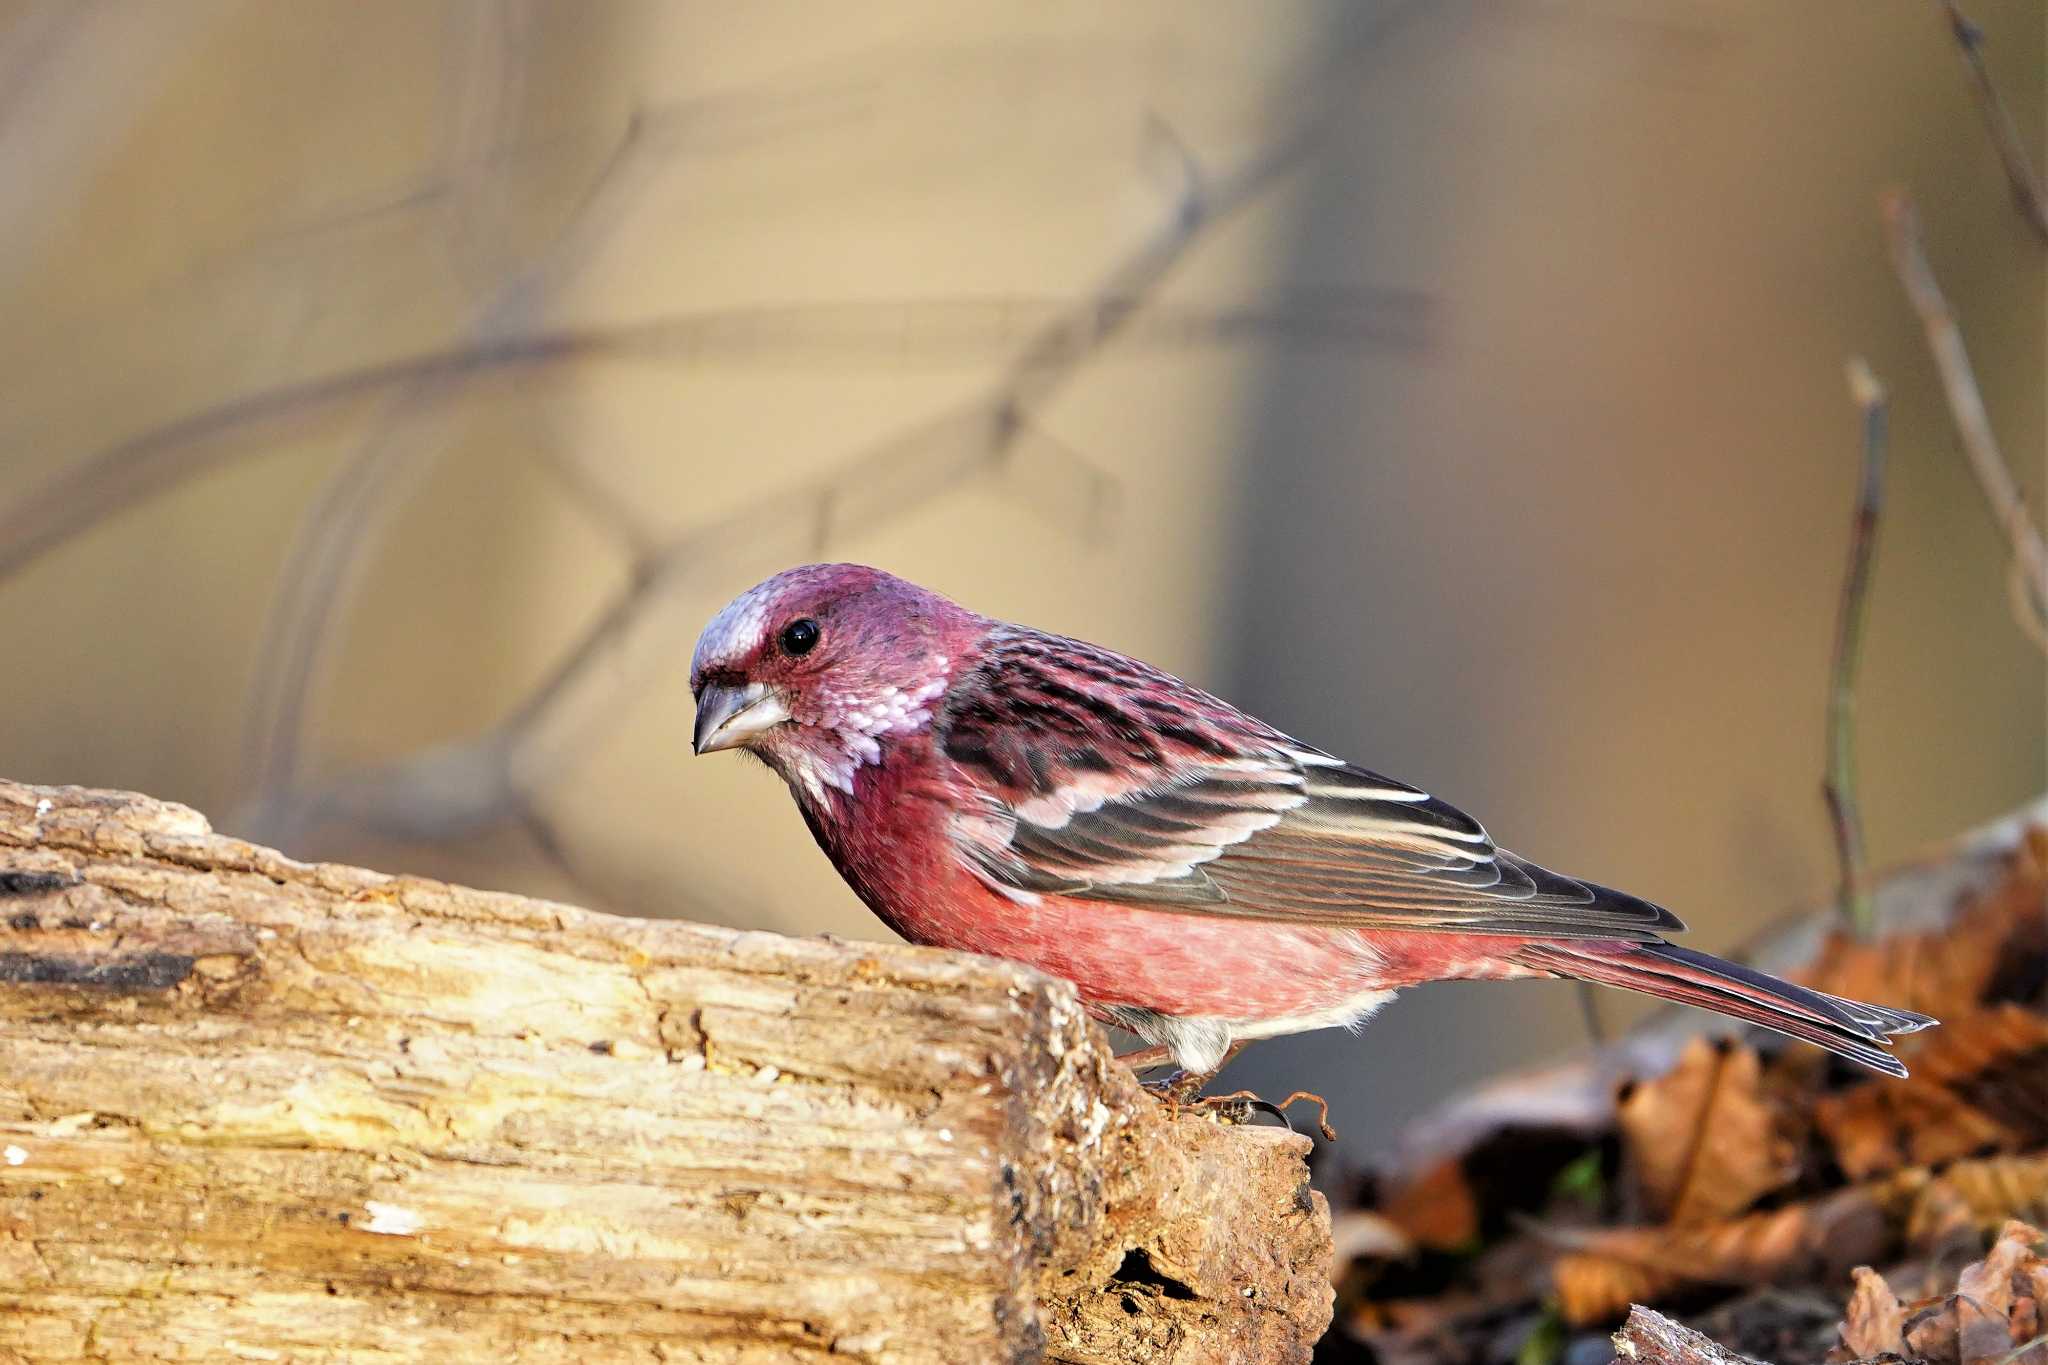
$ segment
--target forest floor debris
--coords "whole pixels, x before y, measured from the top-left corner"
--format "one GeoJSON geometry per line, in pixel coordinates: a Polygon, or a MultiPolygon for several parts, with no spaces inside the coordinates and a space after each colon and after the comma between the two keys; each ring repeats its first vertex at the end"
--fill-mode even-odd
{"type": "MultiPolygon", "coordinates": [[[[2048,1066],[2048,827],[2033,825],[2003,854],[1997,878],[1881,937],[1860,939],[1845,927],[1825,933],[1798,978],[1825,991],[1931,1013],[1944,1024],[1901,1044],[1910,1079],[1881,1078],[1766,1034],[1691,1040],[1611,1080],[1599,1106],[1564,1095],[1587,1078],[1569,1069],[1514,1085],[1442,1154],[1371,1174],[1338,1203],[1339,1325],[1317,1355],[1318,1362],[1514,1361],[1521,1365],[1587,1365],[1612,1359],[1634,1304],[1675,1314],[1718,1346],[1700,1361],[1752,1357],[1786,1365],[1891,1357],[1950,1365],[2048,1365],[2048,1066]]],[[[1655,1328],[1641,1350],[1681,1340],[1655,1328]]]]}

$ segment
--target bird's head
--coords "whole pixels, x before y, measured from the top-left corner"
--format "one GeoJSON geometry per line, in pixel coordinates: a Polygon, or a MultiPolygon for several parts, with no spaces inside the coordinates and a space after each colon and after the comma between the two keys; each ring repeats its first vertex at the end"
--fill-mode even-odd
{"type": "Polygon", "coordinates": [[[689,680],[697,706],[693,748],[699,754],[742,747],[764,760],[798,790],[820,801],[828,787],[851,792],[853,775],[863,764],[877,762],[889,740],[924,730],[956,660],[991,624],[949,600],[875,569],[849,564],[818,564],[786,570],[743,592],[708,623],[697,641],[689,680]]]}

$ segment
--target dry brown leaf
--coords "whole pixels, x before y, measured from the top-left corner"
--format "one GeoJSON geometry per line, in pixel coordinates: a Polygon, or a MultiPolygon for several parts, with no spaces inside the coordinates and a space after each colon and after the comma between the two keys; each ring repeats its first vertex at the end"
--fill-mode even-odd
{"type": "Polygon", "coordinates": [[[1997,1365],[2010,1355],[2016,1343],[2011,1336],[2006,1318],[1959,1293],[1954,1299],[1958,1331],[1957,1353],[1963,1365],[1997,1365]]]}
{"type": "Polygon", "coordinates": [[[1782,1186],[1795,1173],[1793,1144],[1784,1136],[1782,1121],[1760,1091],[1761,1064],[1753,1048],[1694,1038],[1673,1070],[1656,1079],[1627,1085],[1618,1100],[1617,1121],[1648,1215],[1675,1224],[1705,1224],[1742,1212],[1764,1194],[1782,1186]]]}
{"type": "Polygon", "coordinates": [[[2048,1140],[2048,1016],[2008,1003],[1949,1019],[1912,1053],[1913,1076],[1904,1080],[1873,1079],[1838,1095],[1821,1097],[1814,1104],[1815,1123],[1831,1145],[1838,1164],[1851,1179],[1861,1179],[1913,1165],[1939,1164],[1971,1153],[2023,1151],[2048,1140]]]}
{"type": "Polygon", "coordinates": [[[1430,1250],[1455,1251],[1468,1248],[1479,1238],[1480,1212],[1474,1192],[1459,1160],[1448,1159],[1438,1162],[1393,1193],[1378,1212],[1419,1246],[1430,1250]]]}
{"type": "MultiPolygon", "coordinates": [[[[1509,1275],[1462,1263],[1444,1292],[1394,1305],[1363,1305],[1403,1341],[1462,1351],[1473,1360],[1499,1345],[1499,1315],[1526,1305],[1547,1251],[1557,1309],[1576,1327],[1617,1320],[1629,1304],[1753,1288],[1806,1302],[1817,1287],[1830,1299],[1806,1310],[1825,1337],[1840,1303],[1838,1360],[1894,1354],[1957,1365],[2048,1365],[2048,1292],[2048,1261],[2007,1237],[1956,1277],[2002,1221],[2017,1215],[2048,1219],[2048,1018],[2034,998],[2048,944],[2048,830],[2035,829],[2011,856],[2004,878],[1946,918],[1946,927],[1873,944],[1833,939],[1803,978],[1823,989],[1938,1014],[1946,1025],[1906,1041],[1912,1079],[1862,1082],[1830,1095],[1841,1074],[1816,1054],[1790,1049],[1765,1067],[1752,1050],[1690,1043],[1668,1072],[1616,1096],[1612,1123],[1632,1192],[1620,1205],[1659,1225],[1530,1232],[1492,1247],[1521,1249],[1509,1275]],[[1888,1280],[1861,1268],[1845,1301],[1832,1296],[1852,1267],[1912,1255],[1888,1280]],[[1470,1317],[1452,1331],[1443,1304],[1455,1300],[1470,1317]],[[1807,1192],[1841,1177],[1857,1183],[1822,1195],[1807,1192]],[[1901,1302],[1892,1285],[1936,1297],[1901,1302]],[[1758,1199],[1803,1201],[1756,1212],[1758,1199]]],[[[1503,1208],[1485,1167],[1443,1160],[1381,1205],[1390,1239],[1462,1251],[1516,1205],[1503,1208]]]]}
{"type": "Polygon", "coordinates": [[[1982,1233],[1986,1219],[1964,1197],[1955,1185],[1936,1180],[1926,1170],[1916,1169],[1905,1174],[1894,1188],[1914,1190],[1905,1204],[1903,1227],[1906,1245],[1918,1253],[1940,1258],[1950,1249],[1971,1241],[1982,1233]]]}
{"type": "Polygon", "coordinates": [[[1909,1242],[1922,1248],[1933,1244],[1960,1219],[1980,1228],[1992,1228],[2011,1218],[2048,1218],[2048,1152],[2025,1155],[1996,1156],[1953,1163],[1935,1175],[1921,1170],[1906,1171],[1891,1182],[1891,1189],[1900,1197],[1907,1212],[1906,1233],[1909,1242]]]}
{"type": "Polygon", "coordinates": [[[1576,1327],[1595,1325],[1613,1317],[1629,1304],[1654,1301],[1685,1280],[1680,1276],[1656,1267],[1646,1267],[1623,1259],[1591,1253],[1576,1253],[1560,1257],[1551,1270],[1559,1311],[1569,1325],[1576,1327]]]}
{"type": "Polygon", "coordinates": [[[1954,1297],[1950,1296],[1918,1310],[1907,1319],[1905,1334],[1909,1355],[1927,1365],[1960,1365],[1960,1331],[1956,1318],[1954,1297]]]}
{"type": "Polygon", "coordinates": [[[2026,1340],[2015,1336],[2009,1320],[2016,1296],[2014,1281],[2024,1265],[2037,1260],[2033,1247],[2042,1238],[2039,1231],[2019,1221],[2008,1222],[1984,1260],[1967,1267],[1959,1276],[1955,1298],[1958,1327],[1958,1354],[1965,1365],[1986,1365],[2004,1357],[2026,1340]]]}
{"type": "Polygon", "coordinates": [[[1985,1002],[1987,991],[2010,963],[2048,951],[2048,918],[2042,911],[2048,900],[2048,829],[2031,828],[2013,852],[2006,876],[1941,928],[1866,942],[1842,930],[1829,935],[1813,963],[1795,975],[1802,983],[1830,993],[1920,1011],[1941,1019],[1960,1017],[1985,1002]]]}
{"type": "Polygon", "coordinates": [[[1904,1308],[1881,1274],[1867,1266],[1857,1266],[1853,1272],[1854,1286],[1840,1330],[1842,1346],[1850,1359],[1874,1356],[1883,1353],[1903,1354],[1905,1350],[1903,1327],[1905,1316],[1904,1308]]]}
{"type": "MultiPolygon", "coordinates": [[[[2048,1340],[2036,1340],[2044,1336],[2040,1311],[2042,1300],[2030,1294],[2016,1300],[2011,1315],[2011,1334],[2015,1340],[2033,1343],[2039,1348],[2036,1353],[2040,1361],[2048,1363],[2048,1340]]],[[[2019,1359],[2028,1361],[2029,1355],[2023,1352],[2019,1359]]]]}
{"type": "MultiPolygon", "coordinates": [[[[1955,1291],[1918,1307],[1906,1320],[1903,1336],[1911,1353],[1931,1362],[1954,1362],[1958,1365],[2041,1365],[2048,1360],[2048,1343],[2039,1342],[2039,1301],[2033,1292],[2048,1265],[2041,1257],[2046,1243],[2042,1231],[2017,1220],[2008,1220],[1985,1258],[1960,1271],[1955,1291]]],[[[1859,1279],[1858,1297],[1865,1288],[1859,1279]]]]}
{"type": "Polygon", "coordinates": [[[2016,1281],[2028,1266],[2039,1263],[2035,1248],[2044,1240],[2041,1231],[2018,1220],[2008,1220],[1985,1259],[1969,1266],[1958,1276],[1957,1293],[2004,1317],[2009,1314],[2016,1296],[2016,1281]]]}
{"type": "Polygon", "coordinates": [[[1891,1238],[1886,1211],[1873,1187],[1860,1187],[1837,1192],[1817,1201],[1749,1215],[1726,1222],[1697,1227],[1620,1228],[1573,1236],[1574,1251],[1556,1260],[1551,1271],[1562,1314],[1575,1326],[1607,1320],[1631,1302],[1647,1302],[1687,1285],[1755,1286],[1804,1277],[1824,1278],[1844,1273],[1849,1265],[1876,1259],[1891,1238]]]}

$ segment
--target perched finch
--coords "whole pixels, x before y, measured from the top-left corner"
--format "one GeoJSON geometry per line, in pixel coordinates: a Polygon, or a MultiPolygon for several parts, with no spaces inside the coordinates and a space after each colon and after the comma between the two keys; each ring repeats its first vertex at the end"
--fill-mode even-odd
{"type": "Polygon", "coordinates": [[[1299,741],[1161,670],[1097,646],[980,616],[935,593],[868,567],[833,563],[789,569],[742,593],[704,628],[692,660],[696,753],[745,748],[786,781],[815,839],[856,894],[906,940],[1018,960],[1072,981],[1091,1012],[1154,1045],[1140,1055],[1206,1078],[1248,1040],[1365,1021],[1400,988],[1434,980],[1567,977],[1691,1004],[1803,1039],[1881,1073],[1905,1075],[1887,1040],[1935,1022],[1922,1015],[1831,996],[1665,941],[1682,921],[1648,901],[1555,873],[1495,846],[1480,824],[1446,803],[1299,741]]]}

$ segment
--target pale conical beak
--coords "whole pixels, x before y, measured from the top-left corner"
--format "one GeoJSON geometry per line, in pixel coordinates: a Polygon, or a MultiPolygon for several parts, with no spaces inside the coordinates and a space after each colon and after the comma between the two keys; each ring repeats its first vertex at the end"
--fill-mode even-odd
{"type": "Polygon", "coordinates": [[[789,719],[790,715],[779,694],[760,683],[742,685],[712,684],[705,686],[698,698],[692,750],[698,755],[744,746],[756,736],[789,719]]]}

